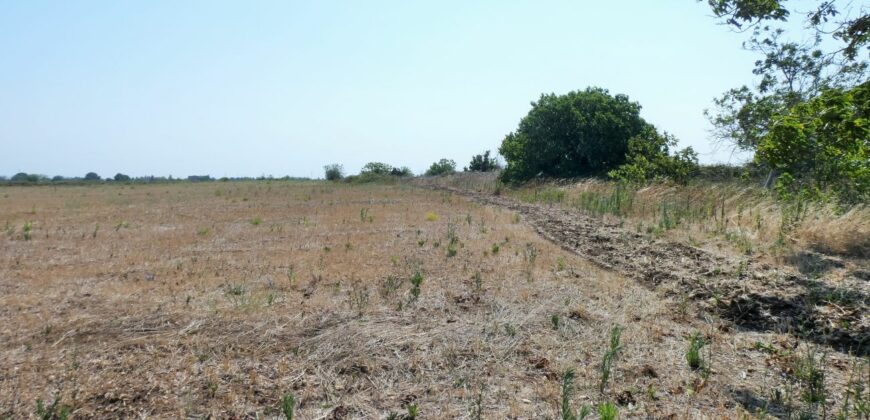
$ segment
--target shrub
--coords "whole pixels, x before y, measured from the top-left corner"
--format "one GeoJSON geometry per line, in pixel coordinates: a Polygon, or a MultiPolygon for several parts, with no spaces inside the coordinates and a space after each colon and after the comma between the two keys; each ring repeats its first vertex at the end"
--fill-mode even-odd
{"type": "Polygon", "coordinates": [[[42,177],[36,174],[30,174],[21,172],[12,176],[10,179],[11,182],[31,183],[35,183],[39,182],[42,177]]]}
{"type": "Polygon", "coordinates": [[[495,157],[490,157],[490,151],[488,150],[482,154],[474,155],[468,167],[463,169],[464,171],[479,172],[488,172],[500,169],[500,165],[495,157]]]}
{"type": "Polygon", "coordinates": [[[131,180],[130,176],[121,173],[117,173],[114,177],[114,181],[121,182],[128,182],[131,180]]]}
{"type": "Polygon", "coordinates": [[[639,116],[641,106],[624,95],[611,96],[607,90],[600,88],[588,88],[584,91],[574,91],[564,95],[542,95],[538,101],[532,103],[532,109],[520,122],[517,130],[507,135],[498,150],[508,163],[502,176],[505,181],[523,181],[538,176],[566,178],[604,174],[625,162],[630,139],[642,133],[650,125],[639,116]]]}
{"type": "Polygon", "coordinates": [[[84,180],[87,181],[100,181],[101,179],[99,175],[97,173],[93,172],[89,172],[85,175],[84,180]]]}
{"type": "Polygon", "coordinates": [[[632,182],[642,182],[655,179],[670,179],[679,183],[685,184],[689,178],[698,172],[698,164],[697,153],[690,147],[678,151],[673,155],[669,155],[669,149],[677,145],[677,138],[667,133],[659,134],[654,127],[648,126],[642,133],[629,140],[625,163],[607,174],[612,178],[632,182]]]}
{"type": "Polygon", "coordinates": [[[341,180],[344,176],[343,165],[335,163],[337,164],[330,164],[324,166],[325,178],[326,180],[333,181],[341,180]]]}
{"type": "Polygon", "coordinates": [[[390,171],[390,175],[400,177],[408,177],[413,176],[413,172],[407,167],[404,166],[400,168],[394,168],[390,171]]]}
{"type": "Polygon", "coordinates": [[[375,175],[390,175],[394,168],[390,165],[385,163],[377,162],[369,162],[363,166],[360,172],[360,175],[372,174],[375,175]]]}
{"type": "Polygon", "coordinates": [[[456,165],[455,161],[445,158],[433,163],[430,167],[425,173],[426,176],[439,176],[453,174],[456,170],[456,165]]]}

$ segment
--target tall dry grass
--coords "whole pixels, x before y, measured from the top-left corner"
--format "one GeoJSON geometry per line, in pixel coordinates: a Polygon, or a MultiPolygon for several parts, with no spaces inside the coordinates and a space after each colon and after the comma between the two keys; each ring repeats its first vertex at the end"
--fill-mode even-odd
{"type": "Polygon", "coordinates": [[[495,173],[483,174],[473,173],[430,179],[421,182],[481,192],[504,194],[523,201],[569,206],[594,215],[621,220],[629,228],[652,234],[702,243],[715,239],[742,253],[761,253],[779,256],[796,251],[809,250],[846,257],[865,258],[870,256],[870,207],[865,204],[843,209],[831,203],[786,203],[776,200],[768,189],[742,181],[700,181],[683,186],[665,183],[657,183],[639,188],[628,187],[612,181],[589,179],[573,182],[562,181],[532,182],[519,187],[509,188],[499,182],[495,173]]]}

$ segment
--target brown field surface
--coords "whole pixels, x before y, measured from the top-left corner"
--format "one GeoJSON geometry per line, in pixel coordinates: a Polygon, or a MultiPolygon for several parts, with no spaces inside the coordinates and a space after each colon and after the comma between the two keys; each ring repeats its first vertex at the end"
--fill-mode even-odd
{"type": "Polygon", "coordinates": [[[569,401],[574,408],[616,403],[621,417],[730,418],[765,412],[778,416],[807,409],[806,355],[818,354],[828,417],[864,394],[847,392],[867,372],[860,360],[821,344],[801,341],[790,335],[739,328],[689,299],[659,292],[627,276],[603,268],[542,238],[521,215],[503,207],[482,205],[462,196],[403,185],[351,185],[316,182],[252,182],[0,188],[0,223],[5,223],[0,260],[0,417],[36,417],[36,399],[69,407],[73,418],[277,418],[283,395],[295,396],[297,418],[384,418],[391,412],[403,414],[416,405],[422,418],[560,418],[563,372],[570,367],[577,371],[569,401]],[[609,381],[600,390],[602,358],[608,347],[612,327],[624,326],[609,381]],[[710,343],[701,349],[706,369],[690,370],[685,355],[694,331],[710,343]],[[416,292],[411,280],[418,274],[423,279],[416,292]]]}

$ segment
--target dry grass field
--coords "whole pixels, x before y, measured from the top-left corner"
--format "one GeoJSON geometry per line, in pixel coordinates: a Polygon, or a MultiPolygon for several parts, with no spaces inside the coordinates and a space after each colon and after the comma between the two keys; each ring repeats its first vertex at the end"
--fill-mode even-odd
{"type": "Polygon", "coordinates": [[[72,418],[280,418],[282,397],[294,396],[297,418],[386,418],[390,413],[419,418],[562,418],[563,396],[574,410],[614,403],[621,417],[686,418],[732,418],[765,414],[785,416],[809,410],[830,417],[865,400],[868,368],[863,359],[785,334],[740,329],[691,301],[657,292],[635,281],[602,269],[542,238],[516,213],[448,193],[400,185],[350,185],[315,182],[260,182],[0,188],[0,223],[4,223],[0,261],[0,418],[38,417],[37,400],[69,409],[72,418]],[[601,369],[613,329],[623,327],[611,369],[601,369]],[[703,341],[697,370],[686,361],[693,335],[703,341]],[[565,395],[563,375],[568,368],[577,371],[572,390],[565,395]]]}

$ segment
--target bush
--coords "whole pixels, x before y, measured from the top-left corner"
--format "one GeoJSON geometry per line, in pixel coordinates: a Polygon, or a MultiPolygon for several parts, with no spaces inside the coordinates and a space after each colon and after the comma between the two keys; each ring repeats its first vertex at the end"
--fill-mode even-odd
{"type": "Polygon", "coordinates": [[[344,182],[355,183],[384,182],[396,182],[396,178],[413,176],[412,171],[406,167],[394,167],[388,164],[379,162],[370,162],[363,166],[359,175],[352,175],[344,178],[344,182]]]}
{"type": "Polygon", "coordinates": [[[344,176],[343,166],[340,164],[330,164],[325,166],[324,165],[325,179],[331,181],[336,181],[341,180],[344,176]]]}
{"type": "Polygon", "coordinates": [[[128,182],[131,180],[130,176],[121,173],[117,173],[114,177],[113,179],[118,182],[128,182]]]}
{"type": "Polygon", "coordinates": [[[390,172],[390,175],[400,177],[408,177],[413,176],[413,172],[407,167],[402,166],[404,167],[398,168],[392,168],[390,172]]]}
{"type": "Polygon", "coordinates": [[[89,172],[85,175],[84,180],[87,181],[100,181],[101,179],[99,175],[97,173],[93,172],[89,172]]]}
{"type": "Polygon", "coordinates": [[[479,172],[488,172],[500,169],[500,165],[495,157],[490,157],[490,151],[486,150],[483,154],[479,154],[472,157],[470,164],[464,171],[479,172]]]}
{"type": "Polygon", "coordinates": [[[10,180],[11,182],[30,183],[36,183],[40,181],[42,177],[36,174],[30,174],[21,172],[12,176],[10,180]]]}
{"type": "Polygon", "coordinates": [[[394,168],[390,165],[385,163],[377,162],[370,162],[363,166],[360,172],[360,175],[370,174],[377,175],[390,175],[394,168]]]}
{"type": "Polygon", "coordinates": [[[684,184],[694,175],[698,172],[698,165],[697,154],[690,146],[673,154],[669,155],[669,149],[677,144],[677,139],[668,133],[660,134],[650,125],[639,135],[629,140],[629,149],[626,155],[627,162],[616,169],[611,171],[607,174],[612,178],[630,182],[643,182],[656,179],[668,179],[684,184]]]}
{"type": "Polygon", "coordinates": [[[521,121],[516,131],[507,135],[498,150],[508,164],[502,176],[505,181],[523,181],[539,176],[566,178],[604,174],[624,163],[629,147],[629,140],[643,133],[650,126],[639,115],[641,106],[624,95],[611,96],[607,90],[599,88],[588,88],[584,91],[574,91],[564,95],[542,95],[538,101],[532,103],[532,109],[521,121]]]}
{"type": "Polygon", "coordinates": [[[426,176],[437,176],[448,175],[454,173],[456,169],[456,164],[454,160],[448,159],[441,159],[437,162],[433,163],[430,167],[425,173],[426,176]]]}

